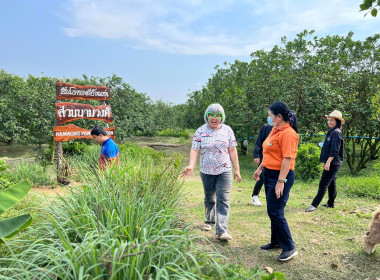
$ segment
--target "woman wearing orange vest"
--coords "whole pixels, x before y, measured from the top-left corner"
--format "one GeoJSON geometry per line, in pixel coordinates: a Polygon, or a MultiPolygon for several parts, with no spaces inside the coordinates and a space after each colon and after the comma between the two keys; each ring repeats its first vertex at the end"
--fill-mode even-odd
{"type": "Polygon", "coordinates": [[[294,169],[297,150],[299,140],[296,117],[286,104],[281,102],[276,102],[269,106],[268,115],[272,120],[275,125],[265,141],[263,143],[263,161],[253,175],[255,180],[259,181],[261,172],[264,172],[264,180],[267,204],[267,211],[271,221],[271,239],[270,243],[259,247],[264,250],[270,250],[282,248],[282,252],[278,258],[279,261],[288,261],[298,254],[291,236],[287,221],[284,215],[284,210],[289,196],[290,190],[294,182],[294,169]]]}

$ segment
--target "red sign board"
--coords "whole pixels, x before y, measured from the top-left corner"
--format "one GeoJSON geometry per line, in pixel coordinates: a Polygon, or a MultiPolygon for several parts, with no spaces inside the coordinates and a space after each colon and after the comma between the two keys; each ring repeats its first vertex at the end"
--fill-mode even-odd
{"type": "Polygon", "coordinates": [[[100,105],[95,108],[88,104],[63,102],[61,103],[55,103],[58,124],[62,124],[78,119],[84,118],[94,120],[101,120],[112,124],[113,119],[112,115],[111,106],[109,105],[100,105]]]}
{"type": "Polygon", "coordinates": [[[70,99],[93,100],[108,100],[111,98],[110,93],[110,88],[97,86],[81,86],[69,84],[65,83],[57,82],[56,87],[56,99],[70,99]]]}
{"type": "MultiPolygon", "coordinates": [[[[55,126],[53,129],[53,133],[54,141],[60,142],[67,141],[74,139],[90,139],[92,138],[91,134],[91,130],[87,130],[71,124],[64,126],[55,126]]],[[[115,137],[115,127],[110,127],[112,128],[105,128],[107,135],[114,139],[115,137]]]]}

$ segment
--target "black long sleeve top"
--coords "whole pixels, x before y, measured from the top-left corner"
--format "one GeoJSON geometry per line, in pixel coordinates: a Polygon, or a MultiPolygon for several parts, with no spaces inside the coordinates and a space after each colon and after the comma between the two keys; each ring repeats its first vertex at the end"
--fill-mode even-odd
{"type": "Polygon", "coordinates": [[[329,130],[324,141],[320,157],[320,162],[325,163],[328,159],[330,157],[334,157],[334,158],[331,163],[331,165],[342,165],[344,157],[344,144],[342,132],[339,128],[336,127],[329,130]]]}
{"type": "Polygon", "coordinates": [[[260,130],[259,134],[255,143],[254,153],[253,151],[254,158],[260,158],[260,162],[262,161],[263,157],[263,150],[262,145],[265,140],[268,136],[273,127],[271,125],[267,124],[265,124],[260,130]]]}

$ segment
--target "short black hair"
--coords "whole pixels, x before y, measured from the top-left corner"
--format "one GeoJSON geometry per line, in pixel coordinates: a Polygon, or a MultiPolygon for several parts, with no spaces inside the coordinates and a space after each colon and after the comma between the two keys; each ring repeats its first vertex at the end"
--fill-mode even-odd
{"type": "Polygon", "coordinates": [[[101,126],[98,125],[94,127],[91,131],[91,135],[95,135],[97,136],[102,135],[107,136],[107,131],[106,133],[105,129],[101,126]]]}

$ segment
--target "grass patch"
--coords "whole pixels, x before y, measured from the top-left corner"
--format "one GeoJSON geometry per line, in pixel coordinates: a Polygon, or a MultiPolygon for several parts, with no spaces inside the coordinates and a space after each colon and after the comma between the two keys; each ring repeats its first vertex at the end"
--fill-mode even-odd
{"type": "Polygon", "coordinates": [[[376,199],[380,199],[380,176],[374,174],[370,176],[351,177],[349,176],[338,177],[337,182],[342,187],[342,191],[348,196],[365,197],[376,199]]]}
{"type": "MultiPolygon", "coordinates": [[[[380,176],[370,168],[357,177],[350,177],[348,167],[344,166],[338,174],[338,193],[335,209],[321,207],[313,213],[308,213],[304,211],[310,204],[318,190],[319,178],[309,182],[296,181],[290,193],[290,197],[285,210],[287,220],[299,254],[295,259],[287,263],[278,263],[277,258],[281,251],[264,252],[258,247],[269,242],[270,234],[270,221],[266,211],[266,206],[264,189],[261,190],[260,197],[263,207],[254,207],[250,201],[252,192],[255,182],[252,177],[254,171],[257,167],[253,162],[253,147],[249,146],[249,155],[239,157],[242,179],[242,183],[233,182],[230,200],[231,204],[229,232],[234,238],[228,245],[219,242],[214,239],[214,232],[202,234],[209,238],[215,247],[228,257],[230,263],[241,264],[247,269],[252,269],[257,265],[262,270],[269,266],[275,270],[285,274],[285,279],[375,279],[379,276],[380,266],[380,246],[376,249],[374,255],[367,255],[364,249],[363,240],[365,233],[369,227],[373,213],[379,204],[379,199],[372,186],[379,186],[380,176]],[[363,189],[365,184],[368,189],[363,189]]],[[[196,170],[185,184],[187,220],[193,223],[193,232],[199,234],[198,226],[204,221],[203,189],[199,173],[199,162],[196,170]]],[[[327,200],[326,196],[323,203],[327,200]]]]}
{"type": "Polygon", "coordinates": [[[53,184],[56,181],[52,179],[51,168],[53,166],[46,165],[42,165],[37,162],[32,162],[22,161],[18,163],[14,167],[8,171],[8,177],[10,181],[14,183],[26,180],[33,186],[44,185],[44,186],[53,184]]]}
{"type": "Polygon", "coordinates": [[[182,186],[178,180],[180,160],[180,155],[169,156],[136,146],[121,146],[120,165],[101,173],[96,169],[99,146],[91,147],[86,154],[72,159],[81,171],[78,175],[84,186],[67,188],[67,194],[54,201],[45,200],[39,212],[45,214],[17,239],[12,239],[0,248],[0,274],[7,279],[177,279],[237,279],[243,277],[247,279],[258,279],[267,274],[256,268],[247,270],[241,265],[225,265],[221,256],[206,238],[191,234],[186,223],[181,219],[182,215],[179,206],[182,196],[182,186]]]}
{"type": "MultiPolygon", "coordinates": [[[[183,266],[178,266],[185,271],[181,277],[199,279],[259,279],[264,275],[262,271],[268,267],[285,274],[285,279],[376,279],[380,270],[380,250],[378,246],[373,255],[366,255],[363,245],[363,236],[369,227],[373,211],[378,207],[379,199],[375,191],[367,186],[378,186],[380,179],[373,162],[369,163],[367,169],[361,171],[357,177],[350,176],[348,167],[344,164],[338,174],[338,193],[335,209],[326,209],[321,207],[313,213],[305,213],[304,209],[309,205],[317,192],[319,179],[314,180],[307,183],[297,180],[291,191],[288,203],[285,209],[287,218],[299,255],[289,263],[279,263],[276,259],[280,251],[262,252],[258,246],[268,243],[270,234],[270,221],[267,215],[264,190],[259,194],[263,207],[254,207],[250,201],[252,190],[254,186],[252,175],[256,167],[253,161],[253,147],[251,142],[248,156],[238,156],[243,180],[240,184],[234,182],[231,194],[231,206],[229,232],[235,239],[227,244],[216,241],[213,232],[201,232],[198,227],[204,221],[203,189],[199,174],[199,164],[190,180],[183,182],[184,194],[177,198],[175,206],[169,216],[161,216],[156,219],[165,224],[167,219],[174,231],[168,236],[178,236],[179,247],[175,247],[176,242],[167,244],[163,247],[152,248],[148,256],[157,255],[171,263],[175,260],[181,262],[190,260],[177,252],[177,259],[169,249],[167,258],[153,250],[169,246],[189,251],[191,256],[195,256],[198,265],[192,262],[197,270],[188,270],[183,266]],[[218,254],[215,248],[223,254],[225,258],[218,254]]],[[[93,260],[98,260],[95,266],[104,269],[100,251],[101,246],[111,248],[123,248],[132,254],[144,249],[142,244],[155,240],[153,234],[150,239],[134,234],[141,247],[130,250],[130,243],[123,243],[123,247],[107,242],[115,238],[103,223],[114,227],[120,237],[126,234],[120,230],[124,224],[120,225],[114,222],[120,217],[112,211],[104,213],[104,220],[101,224],[101,240],[97,232],[97,205],[103,202],[103,193],[110,189],[100,187],[109,184],[98,179],[90,183],[88,188],[102,195],[98,197],[93,194],[87,196],[91,197],[86,207],[74,206],[80,202],[69,199],[65,206],[54,201],[48,202],[53,207],[65,208],[66,214],[49,210],[50,215],[58,222],[60,231],[67,237],[70,243],[63,243],[57,235],[58,230],[47,219],[46,211],[38,219],[43,225],[26,232],[23,240],[14,240],[9,250],[3,247],[2,256],[11,249],[15,252],[13,268],[26,265],[21,263],[24,248],[30,248],[27,254],[30,258],[38,256],[45,261],[34,267],[36,272],[50,264],[53,268],[57,264],[48,262],[46,255],[38,252],[50,252],[52,243],[59,248],[51,255],[61,260],[59,264],[70,271],[88,272],[88,268],[75,267],[73,263],[89,261],[78,257],[91,255],[93,260]],[[75,250],[68,255],[64,244],[74,246],[75,250]],[[74,222],[80,224],[75,230],[73,224],[69,224],[74,222]],[[35,247],[28,247],[31,243],[39,245],[35,247]],[[78,223],[75,219],[83,221],[87,222],[78,223]]],[[[155,137],[134,137],[130,140],[142,147],[127,148],[120,154],[126,156],[124,161],[134,165],[150,166],[148,162],[161,166],[160,156],[151,149],[142,148],[148,143],[169,143],[178,144],[179,138],[155,137]],[[147,154],[140,154],[145,150],[147,154]]],[[[92,170],[97,164],[100,147],[93,145],[86,154],[72,159],[73,175],[80,181],[84,170],[92,170]],[[81,162],[94,163],[83,166],[81,162]]],[[[154,182],[150,167],[146,169],[133,169],[126,171],[131,181],[123,181],[134,190],[147,191],[149,187],[148,181],[154,182]]],[[[134,204],[141,201],[139,196],[130,196],[134,211],[145,214],[134,226],[144,225],[143,217],[151,217],[148,209],[157,209],[153,207],[149,208],[146,204],[154,204],[162,198],[152,196],[141,205],[134,204]]],[[[191,138],[180,147],[168,149],[167,153],[180,152],[184,158],[180,166],[186,166],[191,145],[191,138]]],[[[164,266],[159,269],[151,270],[154,278],[160,270],[163,278],[176,278],[165,274],[165,269],[177,269],[176,266],[164,266]]],[[[110,194],[106,200],[116,199],[115,193],[108,191],[110,194]]],[[[7,270],[3,261],[0,265],[3,274],[7,270]]],[[[133,262],[140,263],[141,259],[136,255],[133,262]]],[[[77,196],[78,189],[74,188],[72,197],[77,196]]],[[[150,265],[157,262],[149,257],[150,265]]],[[[40,272],[46,276],[50,270],[40,272]]],[[[20,207],[17,211],[29,211],[20,207]]],[[[156,179],[161,177],[160,173],[156,173],[156,179]]],[[[80,199],[84,202],[86,198],[81,195],[80,199]]]]}

